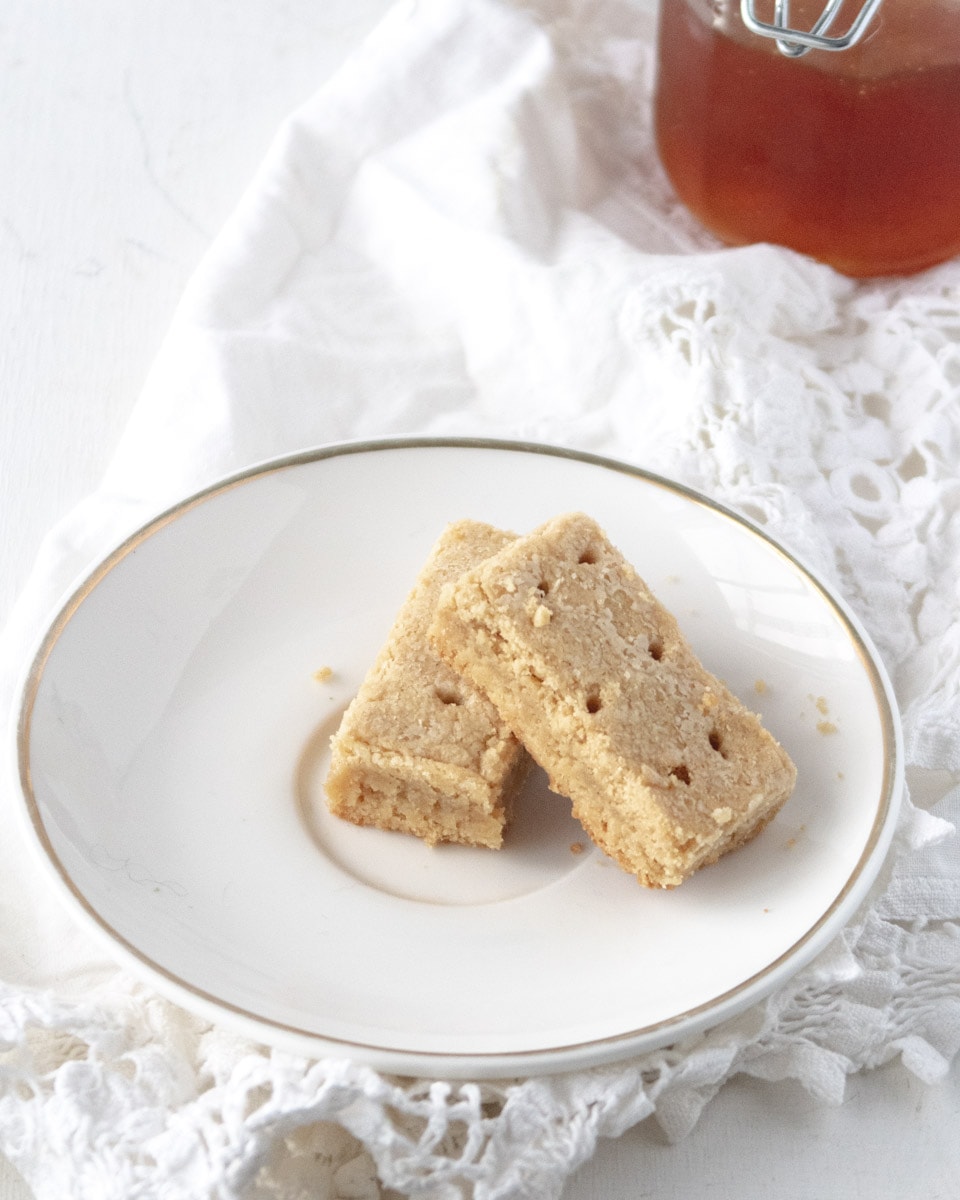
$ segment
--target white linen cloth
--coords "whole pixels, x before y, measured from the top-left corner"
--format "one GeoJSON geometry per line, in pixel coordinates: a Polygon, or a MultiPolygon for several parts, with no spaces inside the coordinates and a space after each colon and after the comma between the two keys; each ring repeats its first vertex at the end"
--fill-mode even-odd
{"type": "Polygon", "coordinates": [[[426,0],[400,4],[330,83],[285,122],[263,167],[194,277],[101,488],[52,531],[0,646],[0,687],[9,704],[26,654],[65,588],[126,533],[181,496],[256,460],[330,441],[399,433],[511,435],[603,452],[669,475],[734,507],[762,525],[840,590],[868,627],[895,682],[914,788],[886,868],[868,903],[832,947],[766,1003],[688,1043],[603,1069],[484,1085],[394,1079],[347,1061],[305,1062],[244,1041],[188,1015],[120,971],[62,912],[17,844],[10,783],[0,805],[0,1145],[42,1199],[67,1197],[261,1200],[267,1197],[377,1197],[382,1186],[425,1197],[552,1198],[597,1142],[654,1113],[672,1139],[686,1134],[717,1089],[736,1072],[799,1080],[821,1101],[839,1102],[848,1074],[898,1058],[923,1081],[941,1078],[960,1046],[960,858],[950,822],[960,817],[960,623],[960,262],[908,279],[857,284],[781,248],[721,249],[677,205],[657,162],[651,138],[652,20],[622,0],[426,0]],[[927,813],[918,797],[945,796],[927,813]]]}

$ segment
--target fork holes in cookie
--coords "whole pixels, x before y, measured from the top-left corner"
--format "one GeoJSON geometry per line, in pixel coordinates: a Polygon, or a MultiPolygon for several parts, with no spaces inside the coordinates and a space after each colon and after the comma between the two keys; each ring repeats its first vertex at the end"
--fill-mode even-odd
{"type": "Polygon", "coordinates": [[[597,551],[591,546],[587,546],[581,553],[578,559],[578,563],[582,565],[594,565],[597,561],[597,551]]]}
{"type": "Polygon", "coordinates": [[[685,764],[681,763],[670,770],[670,775],[676,778],[688,786],[691,782],[689,770],[685,764]]]}
{"type": "Polygon", "coordinates": [[[659,661],[663,658],[664,646],[662,639],[658,637],[654,637],[649,643],[648,648],[648,652],[655,661],[659,661]]]}
{"type": "Polygon", "coordinates": [[[708,738],[711,748],[725,757],[723,746],[723,740],[721,735],[718,730],[714,728],[711,731],[708,738]]]}
{"type": "Polygon", "coordinates": [[[463,697],[461,691],[450,685],[438,685],[435,689],[436,696],[446,705],[461,705],[463,702],[463,697]]]}
{"type": "Polygon", "coordinates": [[[588,713],[595,714],[600,711],[602,704],[601,696],[598,691],[594,690],[587,694],[586,701],[586,708],[588,713]]]}

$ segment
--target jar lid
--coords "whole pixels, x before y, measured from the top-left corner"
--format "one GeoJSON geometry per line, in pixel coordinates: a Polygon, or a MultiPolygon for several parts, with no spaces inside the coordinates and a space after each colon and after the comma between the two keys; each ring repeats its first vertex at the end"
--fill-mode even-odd
{"type": "Polygon", "coordinates": [[[748,30],[760,36],[775,39],[781,53],[789,57],[800,57],[814,48],[836,52],[850,48],[860,40],[883,0],[866,0],[844,33],[831,35],[829,31],[845,0],[828,0],[822,13],[809,31],[790,27],[789,0],[774,0],[774,14],[772,22],[763,21],[757,16],[755,0],[741,0],[741,17],[748,30]]]}

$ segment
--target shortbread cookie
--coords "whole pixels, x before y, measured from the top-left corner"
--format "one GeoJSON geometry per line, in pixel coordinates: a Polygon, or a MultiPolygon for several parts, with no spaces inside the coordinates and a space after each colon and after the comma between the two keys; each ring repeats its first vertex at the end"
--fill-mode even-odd
{"type": "Polygon", "coordinates": [[[672,887],[757,834],[785,802],[795,784],[795,767],[783,749],[728,689],[702,666],[674,620],[591,518],[570,513],[513,542],[458,581],[444,588],[430,636],[445,660],[490,697],[506,723],[549,776],[552,789],[572,799],[574,813],[594,841],[645,886],[672,887]]]}
{"type": "Polygon", "coordinates": [[[507,544],[513,536],[480,523],[465,521],[450,525],[438,541],[398,615],[387,640],[332,739],[332,762],[325,784],[329,811],[354,823],[413,834],[432,844],[450,842],[500,848],[509,813],[509,798],[526,757],[488,699],[441,661],[425,637],[442,584],[460,575],[507,544]]]}

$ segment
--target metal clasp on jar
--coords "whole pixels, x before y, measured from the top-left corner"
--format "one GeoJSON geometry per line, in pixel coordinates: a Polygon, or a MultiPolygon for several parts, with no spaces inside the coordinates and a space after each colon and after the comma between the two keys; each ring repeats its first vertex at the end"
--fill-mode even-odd
{"type": "Polygon", "coordinates": [[[828,0],[824,10],[809,31],[790,27],[789,0],[775,0],[773,22],[764,22],[757,17],[755,0],[741,0],[741,17],[746,28],[757,35],[774,39],[781,53],[789,57],[799,57],[814,49],[840,51],[850,48],[860,40],[883,0],[866,0],[857,15],[843,34],[830,35],[829,31],[845,0],[828,0]]]}

